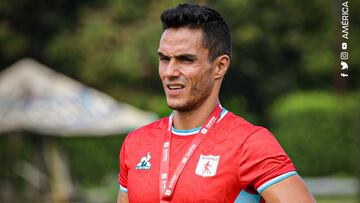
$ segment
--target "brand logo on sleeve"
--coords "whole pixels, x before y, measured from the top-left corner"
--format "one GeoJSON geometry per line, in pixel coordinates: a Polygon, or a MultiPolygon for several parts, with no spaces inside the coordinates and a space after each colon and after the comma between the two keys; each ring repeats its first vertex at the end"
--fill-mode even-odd
{"type": "Polygon", "coordinates": [[[207,155],[206,156],[201,154],[197,165],[195,173],[200,176],[204,177],[208,177],[215,176],[217,169],[220,157],[220,154],[219,156],[207,155]]]}
{"type": "Polygon", "coordinates": [[[148,161],[151,159],[151,155],[148,151],[147,155],[141,158],[139,163],[137,164],[135,169],[140,170],[149,170],[151,167],[151,163],[148,161]]]}

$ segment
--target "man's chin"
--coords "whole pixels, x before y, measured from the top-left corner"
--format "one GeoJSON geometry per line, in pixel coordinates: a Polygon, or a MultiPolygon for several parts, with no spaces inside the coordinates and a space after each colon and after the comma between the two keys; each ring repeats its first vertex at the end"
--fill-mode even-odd
{"type": "Polygon", "coordinates": [[[183,112],[191,110],[193,107],[193,105],[185,104],[176,104],[168,102],[167,104],[170,109],[177,111],[183,112]]]}

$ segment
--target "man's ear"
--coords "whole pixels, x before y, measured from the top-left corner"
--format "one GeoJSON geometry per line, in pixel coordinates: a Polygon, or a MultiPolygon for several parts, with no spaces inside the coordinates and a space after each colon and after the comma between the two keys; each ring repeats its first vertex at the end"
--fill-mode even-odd
{"type": "Polygon", "coordinates": [[[228,55],[220,55],[222,56],[218,56],[214,61],[215,68],[214,77],[216,79],[218,79],[223,78],[229,67],[230,63],[230,59],[228,55]]]}

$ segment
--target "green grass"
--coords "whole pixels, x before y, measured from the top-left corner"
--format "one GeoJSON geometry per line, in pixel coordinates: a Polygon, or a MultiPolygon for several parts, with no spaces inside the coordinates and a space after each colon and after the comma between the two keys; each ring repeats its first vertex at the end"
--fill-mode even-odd
{"type": "Polygon", "coordinates": [[[355,196],[335,196],[333,197],[318,197],[314,198],[316,199],[318,203],[358,203],[360,202],[358,198],[355,196]]]}

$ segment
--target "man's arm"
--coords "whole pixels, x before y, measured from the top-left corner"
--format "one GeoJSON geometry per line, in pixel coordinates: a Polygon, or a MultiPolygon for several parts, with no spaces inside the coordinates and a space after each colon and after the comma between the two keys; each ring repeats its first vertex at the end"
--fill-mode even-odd
{"type": "Polygon", "coordinates": [[[316,202],[312,195],[307,188],[304,182],[299,175],[293,175],[277,183],[270,186],[262,192],[261,191],[261,196],[265,199],[267,203],[285,203],[289,202],[294,203],[312,203],[316,202]]]}
{"type": "Polygon", "coordinates": [[[127,193],[120,190],[119,191],[117,201],[117,203],[126,203],[130,202],[128,200],[128,195],[127,193]]]}

